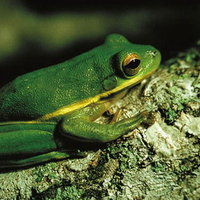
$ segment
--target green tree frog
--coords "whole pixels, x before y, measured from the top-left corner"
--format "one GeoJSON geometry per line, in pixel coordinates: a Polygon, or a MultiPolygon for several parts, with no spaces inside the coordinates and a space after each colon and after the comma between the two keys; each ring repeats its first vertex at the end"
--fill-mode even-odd
{"type": "Polygon", "coordinates": [[[73,141],[79,141],[84,145],[89,143],[105,143],[111,141],[132,130],[147,118],[144,112],[140,113],[134,117],[128,118],[114,123],[102,124],[95,123],[94,120],[101,116],[114,103],[125,95],[127,90],[153,73],[159,66],[161,59],[161,55],[159,51],[152,46],[131,44],[124,36],[117,34],[112,34],[108,36],[103,44],[95,48],[72,59],[56,65],[34,71],[20,76],[0,89],[0,168],[21,167],[46,162],[52,160],[63,159],[78,154],[77,147],[72,145],[73,141]]]}

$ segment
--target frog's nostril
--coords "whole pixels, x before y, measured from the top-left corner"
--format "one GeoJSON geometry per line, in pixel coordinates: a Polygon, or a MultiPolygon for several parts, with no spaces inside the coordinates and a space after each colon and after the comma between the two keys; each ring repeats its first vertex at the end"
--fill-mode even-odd
{"type": "Polygon", "coordinates": [[[157,56],[158,55],[158,51],[154,50],[149,50],[146,52],[146,56],[148,56],[152,57],[152,58],[157,56]]]}
{"type": "Polygon", "coordinates": [[[157,51],[152,51],[152,56],[156,56],[157,55],[157,51]]]}
{"type": "Polygon", "coordinates": [[[156,57],[158,55],[158,51],[154,50],[149,50],[151,51],[147,51],[147,55],[151,57],[152,58],[156,57]]]}

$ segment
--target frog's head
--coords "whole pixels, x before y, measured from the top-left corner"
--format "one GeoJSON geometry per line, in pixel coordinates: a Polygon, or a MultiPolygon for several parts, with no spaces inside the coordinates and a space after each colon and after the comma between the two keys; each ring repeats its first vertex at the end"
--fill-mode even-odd
{"type": "Polygon", "coordinates": [[[149,76],[157,69],[160,63],[161,59],[161,55],[159,51],[152,46],[146,45],[138,45],[130,43],[128,40],[121,35],[117,34],[113,34],[106,37],[105,45],[109,48],[113,49],[113,54],[111,58],[111,65],[114,70],[114,74],[110,75],[104,82],[104,87],[107,92],[100,94],[102,97],[106,97],[108,95],[115,93],[133,86],[149,76]]]}

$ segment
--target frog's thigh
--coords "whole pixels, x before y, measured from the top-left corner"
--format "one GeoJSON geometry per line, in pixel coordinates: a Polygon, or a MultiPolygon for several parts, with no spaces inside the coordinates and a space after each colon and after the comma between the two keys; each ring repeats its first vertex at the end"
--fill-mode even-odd
{"type": "Polygon", "coordinates": [[[22,130],[18,131],[14,131],[2,133],[0,133],[0,158],[4,158],[0,160],[0,166],[20,167],[43,162],[49,161],[53,159],[59,159],[63,158],[68,157],[68,154],[64,153],[57,152],[57,147],[55,142],[54,141],[53,134],[49,132],[45,131],[37,130],[22,130]]]}
{"type": "Polygon", "coordinates": [[[144,113],[140,113],[134,117],[122,120],[118,122],[111,124],[100,124],[90,121],[88,121],[88,118],[80,117],[65,118],[62,123],[61,126],[61,130],[62,134],[68,137],[79,140],[83,141],[92,142],[108,142],[116,139],[127,132],[132,130],[137,127],[140,123],[146,119],[146,114],[144,113]]]}
{"type": "Polygon", "coordinates": [[[29,155],[33,154],[34,155],[42,153],[45,153],[57,149],[56,144],[54,141],[53,134],[49,132],[40,130],[15,130],[17,131],[12,131],[1,133],[0,134],[0,155],[13,155],[17,154],[24,155],[29,155]]]}

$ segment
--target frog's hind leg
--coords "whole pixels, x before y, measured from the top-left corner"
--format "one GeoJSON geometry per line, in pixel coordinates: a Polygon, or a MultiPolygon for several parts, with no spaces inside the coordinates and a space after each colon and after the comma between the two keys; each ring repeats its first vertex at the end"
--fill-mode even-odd
{"type": "Polygon", "coordinates": [[[0,126],[0,168],[7,168],[5,167],[11,168],[28,166],[45,162],[52,160],[62,159],[70,156],[64,152],[59,152],[54,136],[53,132],[53,128],[44,130],[34,129],[36,127],[32,126],[22,125],[21,124],[18,126],[14,125],[4,126],[0,126]]]}

